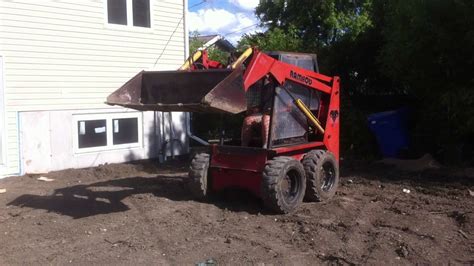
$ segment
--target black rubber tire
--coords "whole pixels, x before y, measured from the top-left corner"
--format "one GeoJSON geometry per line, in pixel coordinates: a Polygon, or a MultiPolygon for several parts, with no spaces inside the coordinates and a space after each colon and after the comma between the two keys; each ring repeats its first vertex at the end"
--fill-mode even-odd
{"type": "Polygon", "coordinates": [[[205,153],[199,153],[194,156],[191,162],[190,169],[188,175],[188,188],[193,197],[198,200],[202,200],[206,198],[210,189],[208,173],[210,158],[209,154],[205,153]]]}
{"type": "Polygon", "coordinates": [[[300,162],[290,157],[285,157],[276,157],[273,159],[268,161],[264,169],[262,177],[262,198],[266,207],[271,210],[278,213],[292,213],[301,203],[305,194],[306,182],[304,168],[300,162]]]}
{"type": "Polygon", "coordinates": [[[320,202],[330,200],[335,194],[339,184],[339,165],[335,157],[331,152],[324,150],[312,150],[305,155],[302,161],[305,171],[307,183],[306,187],[305,200],[310,201],[315,201],[320,202]]]}

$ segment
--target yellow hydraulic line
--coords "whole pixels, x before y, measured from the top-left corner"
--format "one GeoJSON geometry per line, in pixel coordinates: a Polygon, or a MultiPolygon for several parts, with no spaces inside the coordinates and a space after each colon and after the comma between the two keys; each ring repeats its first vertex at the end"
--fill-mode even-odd
{"type": "Polygon", "coordinates": [[[231,65],[232,69],[234,69],[244,61],[252,54],[253,50],[252,48],[248,48],[248,49],[244,51],[238,59],[231,65]]]}
{"type": "Polygon", "coordinates": [[[198,60],[202,55],[202,51],[198,50],[192,56],[192,60],[191,57],[187,59],[183,65],[178,69],[180,70],[188,70],[190,67],[192,62],[194,62],[198,60]]]}
{"type": "Polygon", "coordinates": [[[325,131],[321,125],[320,121],[316,118],[306,105],[299,99],[297,99],[296,98],[295,103],[299,109],[303,112],[308,119],[320,132],[324,134],[325,131]]]}

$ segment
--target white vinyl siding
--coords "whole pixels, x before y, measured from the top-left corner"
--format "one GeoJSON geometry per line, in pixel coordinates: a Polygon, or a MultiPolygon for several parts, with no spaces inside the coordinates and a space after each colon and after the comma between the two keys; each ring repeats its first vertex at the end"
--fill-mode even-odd
{"type": "Polygon", "coordinates": [[[183,0],[150,0],[151,11],[151,28],[131,27],[111,27],[107,22],[106,0],[43,0],[39,1],[23,0],[10,1],[0,0],[0,53],[3,57],[5,70],[5,90],[6,154],[8,170],[0,175],[15,174],[19,171],[18,111],[62,110],[104,108],[115,108],[104,105],[105,97],[143,69],[175,69],[181,65],[185,56],[185,36],[183,15],[184,11],[183,0]],[[170,40],[159,62],[155,65],[156,59],[162,52],[171,36],[170,40]]]}
{"type": "Polygon", "coordinates": [[[0,53],[0,169],[4,169],[6,166],[6,157],[5,159],[6,154],[6,150],[5,125],[4,100],[4,86],[3,84],[4,76],[3,57],[0,53]]]}

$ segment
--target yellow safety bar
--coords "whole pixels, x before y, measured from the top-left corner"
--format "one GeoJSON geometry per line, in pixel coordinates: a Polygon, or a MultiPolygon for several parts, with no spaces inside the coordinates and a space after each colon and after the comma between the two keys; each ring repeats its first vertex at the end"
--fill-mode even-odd
{"type": "Polygon", "coordinates": [[[311,123],[316,128],[322,133],[324,134],[325,131],[321,125],[320,121],[316,118],[310,110],[300,99],[296,99],[295,102],[295,103],[300,110],[301,110],[311,123]]]}
{"type": "Polygon", "coordinates": [[[194,62],[198,60],[202,55],[202,51],[198,50],[191,56],[193,57],[189,57],[185,62],[179,69],[180,70],[188,70],[190,67],[192,62],[194,62]]]}
{"type": "Polygon", "coordinates": [[[232,69],[234,69],[238,66],[244,61],[252,54],[253,50],[252,48],[247,48],[236,61],[231,65],[232,69]]]}

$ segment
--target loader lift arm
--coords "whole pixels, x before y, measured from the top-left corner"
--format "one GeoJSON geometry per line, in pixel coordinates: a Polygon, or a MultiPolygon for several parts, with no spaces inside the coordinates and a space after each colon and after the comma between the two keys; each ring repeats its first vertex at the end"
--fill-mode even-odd
{"type": "Polygon", "coordinates": [[[244,75],[244,86],[246,91],[253,84],[262,78],[267,74],[271,74],[281,85],[288,79],[325,93],[331,93],[332,87],[322,82],[329,83],[333,81],[333,78],[295,66],[277,60],[259,51],[254,51],[254,55],[251,60],[244,75]]]}

